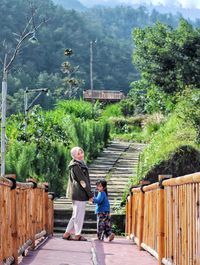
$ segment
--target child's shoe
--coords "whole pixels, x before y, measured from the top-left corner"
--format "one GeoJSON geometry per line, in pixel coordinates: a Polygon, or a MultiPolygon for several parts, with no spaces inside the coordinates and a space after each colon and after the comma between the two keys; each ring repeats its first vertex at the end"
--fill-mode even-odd
{"type": "Polygon", "coordinates": [[[115,236],[114,232],[113,234],[112,232],[111,235],[109,237],[109,242],[113,241],[115,236]]]}

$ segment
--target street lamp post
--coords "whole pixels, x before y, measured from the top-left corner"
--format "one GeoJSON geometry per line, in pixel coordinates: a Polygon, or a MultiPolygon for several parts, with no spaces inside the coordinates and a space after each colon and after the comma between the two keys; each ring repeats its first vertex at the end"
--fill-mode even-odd
{"type": "Polygon", "coordinates": [[[28,112],[33,105],[35,101],[39,98],[42,93],[46,93],[48,92],[48,88],[33,89],[29,89],[27,87],[24,91],[24,104],[25,120],[25,132],[27,128],[28,114],[28,112]],[[38,93],[35,97],[31,102],[32,103],[28,104],[28,94],[31,93],[38,93]]]}
{"type": "Polygon", "coordinates": [[[6,131],[5,133],[6,127],[6,106],[7,88],[7,73],[8,73],[6,69],[4,69],[3,72],[2,89],[2,100],[1,109],[2,107],[1,116],[1,176],[4,176],[5,174],[5,160],[6,142],[5,140],[6,136],[6,131]]]}

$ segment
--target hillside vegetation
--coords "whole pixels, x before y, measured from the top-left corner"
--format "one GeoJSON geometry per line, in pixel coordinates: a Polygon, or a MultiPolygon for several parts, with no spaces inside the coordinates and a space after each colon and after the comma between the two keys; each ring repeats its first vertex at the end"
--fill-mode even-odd
{"type": "Polygon", "coordinates": [[[162,23],[158,22],[153,26],[149,26],[145,28],[138,28],[133,31],[133,39],[135,47],[133,54],[133,60],[136,67],[140,70],[141,79],[132,83],[132,88],[129,93],[127,98],[120,103],[121,112],[123,115],[110,119],[115,126],[115,136],[124,139],[144,142],[147,143],[147,147],[141,155],[137,174],[133,178],[133,183],[137,183],[142,178],[148,179],[152,182],[157,181],[159,174],[171,174],[175,177],[199,171],[200,169],[200,141],[199,137],[200,133],[200,89],[199,77],[200,69],[199,63],[200,45],[200,33],[199,28],[195,28],[185,20],[181,19],[177,28],[174,29],[162,23]]]}
{"type": "Polygon", "coordinates": [[[200,97],[200,91],[191,91],[184,94],[185,98],[179,102],[167,121],[157,132],[140,157],[140,162],[137,175],[138,179],[144,178],[154,182],[158,180],[158,174],[170,174],[175,177],[200,171],[200,140],[199,136],[200,122],[200,111],[199,107],[200,97]]]}
{"type": "Polygon", "coordinates": [[[31,177],[43,182],[49,182],[51,190],[55,192],[57,196],[64,195],[65,188],[67,183],[68,175],[68,165],[71,159],[70,154],[70,149],[75,146],[80,146],[84,149],[86,162],[89,162],[95,158],[103,148],[108,144],[110,127],[108,123],[104,119],[94,120],[92,113],[92,107],[90,103],[75,101],[64,101],[58,103],[57,107],[51,111],[44,111],[37,105],[28,115],[28,125],[26,131],[24,125],[24,118],[22,114],[17,115],[13,115],[8,119],[7,132],[7,136],[8,140],[7,144],[6,165],[6,173],[16,174],[19,181],[24,181],[28,178],[31,177]]]}
{"type": "MultiPolygon", "coordinates": [[[[17,56],[14,67],[9,71],[8,88],[8,105],[7,140],[6,173],[16,173],[19,180],[24,180],[28,177],[33,177],[41,181],[48,181],[52,190],[59,195],[63,195],[67,180],[67,165],[70,159],[69,151],[72,146],[79,145],[85,150],[88,163],[95,158],[108,142],[110,137],[146,143],[147,147],[141,155],[137,174],[131,181],[135,183],[144,178],[156,181],[158,174],[171,174],[175,176],[186,174],[200,170],[200,115],[199,110],[200,96],[199,92],[200,86],[200,66],[199,62],[200,50],[200,29],[194,25],[178,16],[160,14],[154,10],[150,13],[143,7],[133,9],[129,7],[103,8],[94,8],[81,12],[65,9],[48,0],[34,0],[37,10],[36,22],[41,21],[45,17],[49,18],[48,23],[35,32],[38,42],[34,44],[24,43],[23,48],[17,56]],[[94,89],[101,89],[122,90],[129,95],[119,103],[105,106],[98,103],[92,105],[81,100],[72,100],[81,97],[83,89],[89,88],[89,62],[90,56],[89,45],[92,40],[98,40],[93,46],[93,55],[94,89]],[[25,87],[32,88],[49,88],[49,96],[43,94],[35,103],[42,105],[29,110],[28,117],[28,128],[24,129],[23,100],[25,87]],[[68,49],[72,49],[72,54],[64,55],[68,49]]],[[[1,59],[5,54],[5,47],[13,48],[16,41],[14,33],[22,31],[30,13],[30,6],[27,0],[2,0],[0,4],[1,26],[0,39],[5,40],[0,51],[1,59]]],[[[30,103],[35,96],[30,96],[30,103]]]]}
{"type": "MultiPolygon", "coordinates": [[[[44,109],[52,109],[55,103],[61,99],[67,99],[73,97],[79,98],[82,94],[82,90],[90,88],[89,69],[90,54],[89,49],[90,41],[98,39],[93,48],[94,61],[93,65],[94,81],[94,89],[100,89],[121,90],[125,92],[129,91],[131,82],[139,79],[139,74],[135,67],[131,61],[131,57],[133,46],[131,39],[131,35],[132,29],[139,27],[143,28],[149,25],[153,25],[158,20],[174,27],[177,26],[179,17],[163,14],[156,12],[149,12],[144,8],[135,9],[128,7],[104,8],[97,8],[89,9],[84,12],[80,12],[72,10],[68,10],[56,5],[51,0],[34,0],[34,3],[37,8],[37,20],[41,20],[45,17],[50,20],[35,33],[38,40],[37,44],[26,43],[17,58],[13,67],[10,72],[8,85],[9,101],[8,114],[15,113],[24,109],[22,100],[23,92],[26,87],[33,88],[38,88],[45,87],[49,88],[49,96],[40,98],[37,102],[41,104],[44,109]],[[80,80],[72,86],[66,73],[61,70],[61,65],[65,62],[70,62],[71,68],[78,67],[77,71],[71,76],[80,80]],[[64,50],[70,47],[73,51],[72,56],[68,57],[64,56],[64,50]]],[[[2,44],[4,39],[7,45],[12,48],[16,42],[14,33],[19,33],[23,30],[25,25],[30,14],[30,7],[27,0],[4,0],[0,2],[0,16],[5,19],[1,19],[0,24],[1,29],[0,36],[1,42],[0,57],[4,58],[5,50],[2,44]]]]}

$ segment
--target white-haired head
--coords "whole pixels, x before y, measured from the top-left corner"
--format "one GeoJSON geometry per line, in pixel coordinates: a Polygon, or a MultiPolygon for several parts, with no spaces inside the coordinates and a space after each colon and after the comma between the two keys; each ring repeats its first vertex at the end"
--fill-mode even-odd
{"type": "Polygon", "coordinates": [[[73,147],[71,150],[71,155],[73,159],[76,159],[79,151],[82,151],[83,153],[83,149],[80,147],[73,147]]]}

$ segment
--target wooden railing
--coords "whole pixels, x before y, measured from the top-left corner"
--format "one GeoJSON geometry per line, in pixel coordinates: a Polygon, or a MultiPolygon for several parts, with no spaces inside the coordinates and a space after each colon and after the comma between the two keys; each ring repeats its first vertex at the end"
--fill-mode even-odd
{"type": "Polygon", "coordinates": [[[187,175],[182,177],[167,179],[163,176],[159,176],[160,182],[149,185],[131,189],[131,194],[127,197],[126,212],[126,233],[128,237],[133,239],[140,249],[145,249],[158,259],[158,264],[173,265],[200,265],[200,173],[194,173],[196,174],[187,175]]]}
{"type": "Polygon", "coordinates": [[[48,184],[38,184],[32,180],[27,180],[27,183],[16,182],[15,178],[13,175],[6,178],[0,177],[0,264],[18,264],[18,257],[25,254],[25,252],[29,247],[34,248],[36,243],[39,239],[53,234],[53,195],[48,193],[48,184]]]}

